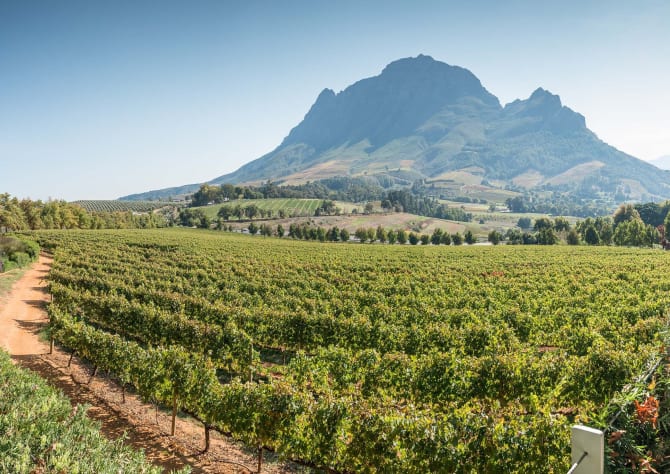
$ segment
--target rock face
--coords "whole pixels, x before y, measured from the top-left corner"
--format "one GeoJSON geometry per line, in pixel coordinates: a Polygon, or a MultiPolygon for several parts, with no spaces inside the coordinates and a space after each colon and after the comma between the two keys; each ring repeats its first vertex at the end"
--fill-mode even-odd
{"type": "Polygon", "coordinates": [[[413,135],[418,128],[439,111],[456,105],[466,99],[479,101],[485,106],[500,109],[498,99],[483,88],[479,80],[468,70],[436,61],[426,55],[411,59],[402,59],[389,64],[379,76],[361,80],[336,95],[331,89],[324,89],[302,122],[291,131],[279,148],[302,143],[321,151],[348,143],[353,144],[367,139],[372,147],[377,148],[397,138],[413,135]]]}
{"type": "Polygon", "coordinates": [[[296,183],[341,175],[408,179],[455,180],[465,172],[472,179],[502,187],[510,185],[525,187],[559,187],[563,190],[590,189],[595,193],[620,194],[625,188],[628,198],[670,198],[670,174],[613,148],[598,139],[586,126],[585,117],[563,105],[559,97],[541,88],[534,91],[528,99],[515,101],[502,107],[497,98],[485,89],[475,75],[466,69],[437,61],[427,55],[393,61],[377,76],[360,80],[337,94],[329,88],[323,90],[300,124],[295,127],[275,150],[229,174],[211,180],[211,184],[260,182],[270,179],[278,183],[296,183]],[[533,174],[533,180],[520,179],[533,174]]]}

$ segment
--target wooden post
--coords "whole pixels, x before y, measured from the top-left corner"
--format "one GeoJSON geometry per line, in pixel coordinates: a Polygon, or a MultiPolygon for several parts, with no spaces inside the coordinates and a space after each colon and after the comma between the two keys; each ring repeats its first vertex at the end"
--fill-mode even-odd
{"type": "Polygon", "coordinates": [[[95,376],[96,376],[98,370],[98,366],[96,365],[94,368],[93,372],[90,377],[87,383],[88,384],[90,384],[95,376]]]}
{"type": "Polygon", "coordinates": [[[122,384],[122,403],[125,403],[126,401],[125,392],[126,394],[126,383],[122,384]]]}
{"type": "Polygon", "coordinates": [[[209,451],[210,445],[210,427],[209,425],[205,423],[204,425],[205,429],[205,445],[203,453],[207,453],[209,451]]]}
{"type": "Polygon", "coordinates": [[[249,375],[249,382],[253,382],[253,344],[251,344],[250,347],[250,353],[249,370],[250,374],[249,375]]]}
{"type": "Polygon", "coordinates": [[[53,354],[54,344],[54,339],[52,336],[50,339],[50,347],[49,354],[53,354]]]}
{"type": "Polygon", "coordinates": [[[69,359],[67,367],[69,368],[71,365],[72,360],[76,351],[72,351],[72,352],[69,359]]]}
{"type": "Polygon", "coordinates": [[[260,445],[258,447],[258,456],[257,471],[259,474],[262,472],[263,456],[263,447],[264,446],[260,445]]]}
{"type": "Polygon", "coordinates": [[[175,435],[176,422],[177,410],[177,393],[175,388],[173,391],[172,417],[171,432],[171,436],[175,435]]]}

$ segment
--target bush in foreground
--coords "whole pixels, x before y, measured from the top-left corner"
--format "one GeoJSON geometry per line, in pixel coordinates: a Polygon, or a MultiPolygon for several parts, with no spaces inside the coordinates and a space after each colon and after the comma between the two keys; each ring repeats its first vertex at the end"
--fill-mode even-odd
{"type": "MultiPolygon", "coordinates": [[[[0,472],[25,473],[44,472],[93,473],[162,473],[163,469],[152,465],[144,459],[144,455],[123,445],[122,440],[110,441],[103,437],[96,423],[86,417],[86,407],[78,405],[74,408],[63,394],[46,384],[44,380],[29,372],[14,366],[5,352],[0,350],[0,472]]],[[[191,472],[188,467],[180,473],[191,472]]]]}

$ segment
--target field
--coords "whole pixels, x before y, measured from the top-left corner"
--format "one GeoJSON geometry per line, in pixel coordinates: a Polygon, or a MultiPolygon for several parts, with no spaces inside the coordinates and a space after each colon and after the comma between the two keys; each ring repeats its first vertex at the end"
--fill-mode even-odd
{"type": "MultiPolygon", "coordinates": [[[[323,200],[319,199],[301,199],[277,198],[275,199],[235,200],[220,204],[199,207],[193,208],[202,210],[211,219],[216,219],[219,209],[223,206],[228,206],[233,207],[238,205],[245,207],[254,204],[260,209],[267,211],[272,211],[274,216],[277,217],[280,210],[284,211],[287,217],[297,217],[314,216],[316,209],[322,204],[323,200]]],[[[354,208],[358,207],[359,212],[362,212],[362,205],[360,206],[350,203],[335,201],[335,205],[345,213],[351,212],[354,208]]],[[[231,220],[235,220],[234,216],[231,220]]]]}
{"type": "Polygon", "coordinates": [[[57,340],[133,387],[145,397],[187,412],[251,445],[271,448],[283,456],[340,472],[566,472],[570,466],[569,426],[578,421],[599,424],[611,398],[646,368],[647,361],[659,350],[670,304],[670,277],[660,270],[670,264],[670,254],[651,250],[554,246],[449,247],[328,244],[190,230],[153,231],[43,232],[36,234],[44,246],[55,250],[55,263],[50,276],[52,333],[57,340]]]}
{"type": "Polygon", "coordinates": [[[130,201],[108,200],[78,200],[71,203],[78,205],[88,211],[93,212],[125,212],[129,211],[141,213],[145,213],[166,207],[170,203],[154,201],[130,201]]]}

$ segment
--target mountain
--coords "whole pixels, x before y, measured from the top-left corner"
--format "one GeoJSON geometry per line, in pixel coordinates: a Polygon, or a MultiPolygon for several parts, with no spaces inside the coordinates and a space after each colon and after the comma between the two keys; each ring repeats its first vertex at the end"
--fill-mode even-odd
{"type": "Polygon", "coordinates": [[[670,170],[670,155],[666,155],[650,161],[651,164],[663,170],[670,170]]]}
{"type": "MultiPolygon", "coordinates": [[[[421,179],[442,190],[441,194],[454,195],[466,193],[471,187],[570,191],[593,197],[616,196],[618,200],[670,197],[670,174],[607,145],[588,129],[584,117],[561,103],[560,97],[538,87],[527,100],[515,100],[503,107],[497,98],[484,88],[476,76],[466,69],[437,61],[427,55],[393,61],[377,76],[360,80],[339,93],[324,88],[303,119],[288,135],[276,149],[229,174],[213,179],[210,184],[256,184],[269,180],[279,184],[296,184],[337,176],[360,176],[405,184],[421,179]]],[[[146,199],[153,196],[195,191],[199,185],[187,186],[129,196],[125,199],[146,199]]]]}

